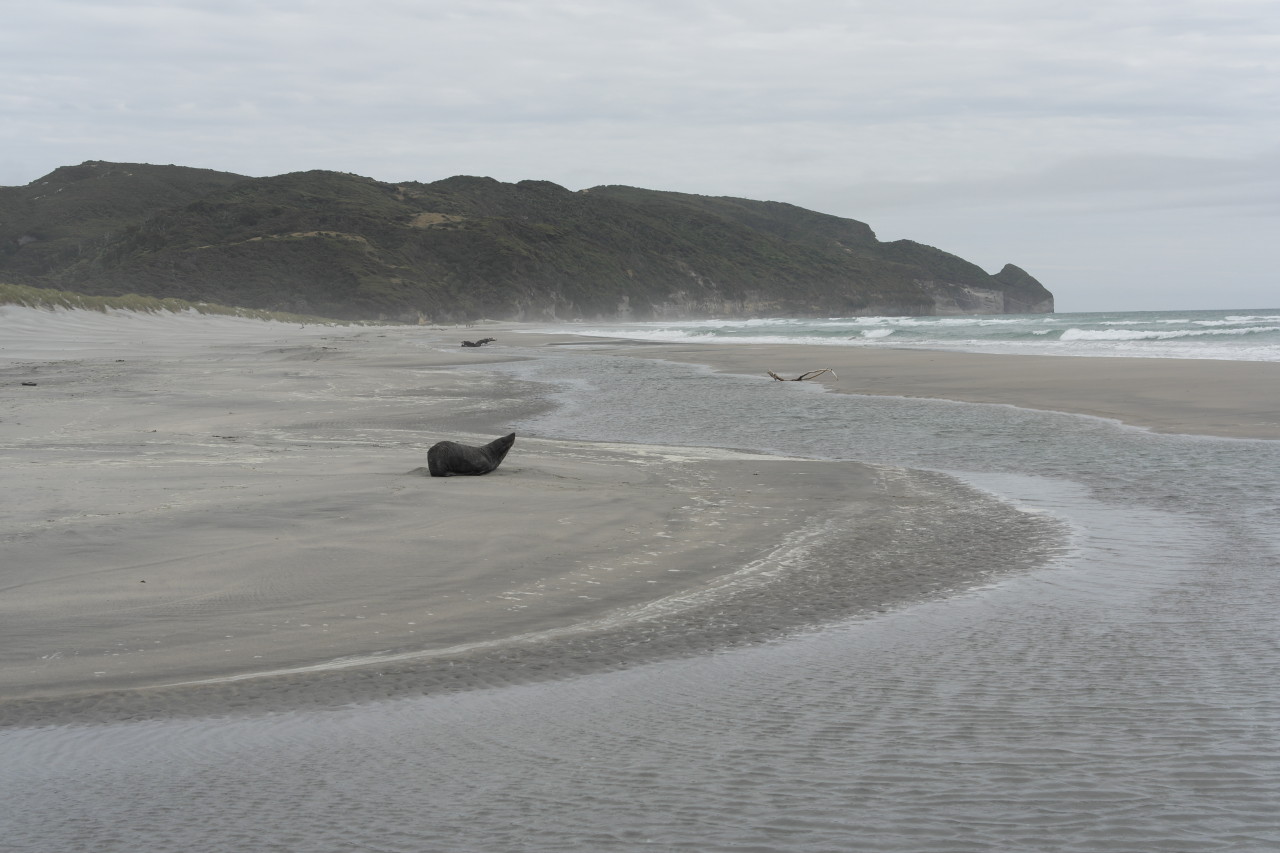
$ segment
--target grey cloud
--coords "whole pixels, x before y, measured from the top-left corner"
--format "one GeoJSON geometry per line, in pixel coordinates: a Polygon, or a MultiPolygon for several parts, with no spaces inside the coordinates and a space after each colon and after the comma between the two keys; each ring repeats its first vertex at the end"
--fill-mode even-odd
{"type": "MultiPolygon", "coordinates": [[[[574,188],[613,181],[683,191],[775,198],[857,218],[919,223],[943,249],[970,239],[953,214],[966,206],[981,207],[987,228],[1014,233],[1029,216],[1063,216],[1060,232],[1089,215],[1169,208],[1273,216],[1280,65],[1274,46],[1280,27],[1268,3],[1248,0],[1122,0],[1098,5],[1054,0],[838,0],[635,0],[592,4],[583,0],[495,0],[483,3],[377,0],[361,4],[300,0],[141,2],[46,0],[9,9],[0,38],[0,183],[27,183],[57,165],[89,159],[169,161],[258,175],[323,166],[389,179],[431,179],[459,173],[553,180],[574,188]]],[[[1071,263],[1043,259],[1066,270],[1086,251],[1073,242],[1071,263]]]]}
{"type": "Polygon", "coordinates": [[[1023,203],[1038,206],[1077,206],[1083,203],[1096,209],[1240,205],[1253,206],[1264,200],[1280,201],[1280,148],[1261,155],[1239,159],[1138,154],[1081,156],[1063,160],[1043,169],[980,179],[961,179],[929,182],[873,181],[847,186],[843,191],[858,197],[871,209],[907,206],[963,205],[1023,203]]]}

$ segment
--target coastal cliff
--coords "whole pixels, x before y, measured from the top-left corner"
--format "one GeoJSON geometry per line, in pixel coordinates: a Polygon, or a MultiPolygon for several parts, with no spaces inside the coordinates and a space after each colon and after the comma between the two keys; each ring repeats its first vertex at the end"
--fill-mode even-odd
{"type": "Polygon", "coordinates": [[[450,322],[481,317],[528,319],[913,315],[1052,312],[1053,296],[1032,276],[1012,264],[993,275],[952,254],[908,240],[880,242],[867,224],[782,203],[607,186],[575,191],[544,181],[505,182],[463,175],[432,182],[382,182],[348,173],[313,171],[258,178],[185,167],[91,161],[58,169],[24,187],[0,187],[0,281],[99,295],[138,294],[344,318],[450,322]]]}

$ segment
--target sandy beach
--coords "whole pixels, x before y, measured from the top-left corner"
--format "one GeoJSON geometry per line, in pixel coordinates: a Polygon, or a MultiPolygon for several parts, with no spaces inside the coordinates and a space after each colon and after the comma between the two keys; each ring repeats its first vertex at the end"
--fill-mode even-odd
{"type": "MultiPolygon", "coordinates": [[[[484,369],[546,346],[572,353],[572,337],[521,333],[506,324],[470,329],[294,327],[222,318],[130,318],[4,308],[0,317],[0,465],[6,485],[0,558],[0,724],[30,724],[283,709],[568,675],[765,639],[807,624],[932,596],[1046,560],[1058,545],[1048,522],[1008,509],[997,529],[965,530],[964,514],[993,501],[942,476],[855,463],[794,459],[714,449],[574,442],[520,436],[502,468],[486,477],[430,478],[421,471],[429,446],[444,439],[480,444],[509,431],[519,418],[550,406],[543,389],[484,369]],[[905,530],[915,544],[947,539],[949,559],[904,559],[905,530]],[[492,335],[500,341],[482,349],[460,348],[459,340],[492,335]],[[759,595],[765,587],[786,587],[787,595],[759,595]],[[854,564],[829,555],[857,550],[854,564]]],[[[1280,371],[1272,364],[982,356],[804,347],[638,345],[595,341],[591,352],[695,362],[729,373],[789,375],[832,366],[839,378],[822,380],[832,390],[998,403],[1107,417],[1155,430],[1280,439],[1280,371]]]]}

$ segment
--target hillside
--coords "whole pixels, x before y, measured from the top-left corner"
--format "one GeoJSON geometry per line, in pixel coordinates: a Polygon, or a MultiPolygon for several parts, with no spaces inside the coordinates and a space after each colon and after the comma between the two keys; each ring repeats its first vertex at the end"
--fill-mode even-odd
{"type": "Polygon", "coordinates": [[[879,242],[867,224],[779,203],[605,186],[574,192],[544,180],[505,184],[489,178],[458,176],[430,183],[385,183],[346,173],[315,171],[256,178],[193,168],[94,162],[61,168],[24,187],[0,187],[0,281],[100,295],[137,294],[345,318],[454,321],[476,318],[567,319],[595,317],[917,315],[957,313],[1028,313],[1052,311],[1053,296],[1029,274],[1010,264],[994,276],[954,255],[911,241],[879,242]]]}

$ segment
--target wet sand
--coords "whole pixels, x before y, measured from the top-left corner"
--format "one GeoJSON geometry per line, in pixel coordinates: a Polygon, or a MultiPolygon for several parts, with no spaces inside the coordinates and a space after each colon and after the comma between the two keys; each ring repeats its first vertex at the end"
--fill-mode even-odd
{"type": "MultiPolygon", "coordinates": [[[[1241,438],[1280,439],[1280,363],[1192,359],[1099,358],[984,354],[902,349],[829,346],[788,346],[749,344],[672,344],[632,343],[636,356],[708,365],[718,371],[763,376],[771,370],[788,379],[816,369],[831,368],[836,372],[812,380],[838,392],[884,396],[916,397],[1013,406],[1102,417],[1159,432],[1241,438]]],[[[565,343],[560,337],[546,336],[545,341],[565,343]]]]}
{"type": "MultiPolygon", "coordinates": [[[[571,339],[517,334],[508,325],[465,330],[305,328],[208,318],[148,321],[8,309],[0,313],[0,469],[6,485],[0,556],[0,723],[20,725],[285,709],[567,675],[769,638],[797,626],[934,595],[1048,558],[1055,546],[1044,523],[1009,509],[1003,516],[947,478],[863,465],[795,460],[703,449],[591,444],[520,438],[501,469],[487,476],[438,479],[421,475],[429,446],[442,439],[480,443],[510,431],[515,419],[546,406],[539,388],[498,377],[482,367],[571,339]],[[956,540],[964,513],[985,510],[970,554],[956,540]],[[480,350],[460,349],[458,340],[493,335],[500,343],[480,350]],[[902,560],[902,532],[908,529],[919,556],[902,560]],[[837,555],[859,553],[853,570],[837,555]]],[[[785,348],[609,345],[619,355],[699,361],[736,374],[837,368],[836,390],[1004,402],[1114,417],[1176,431],[1275,430],[1271,365],[1228,364],[1210,394],[1172,393],[1186,381],[1184,362],[1102,370],[1094,393],[1059,360],[785,348]]]]}

